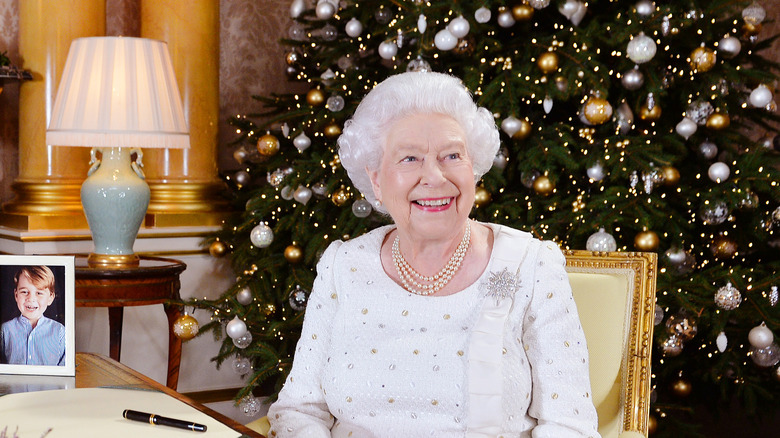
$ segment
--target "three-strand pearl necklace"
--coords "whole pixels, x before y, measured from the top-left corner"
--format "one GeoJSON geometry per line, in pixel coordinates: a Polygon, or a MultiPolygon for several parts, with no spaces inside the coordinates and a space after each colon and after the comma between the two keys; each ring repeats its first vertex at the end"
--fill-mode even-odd
{"type": "Polygon", "coordinates": [[[426,276],[420,274],[410,266],[401,253],[399,246],[400,237],[397,235],[394,240],[392,247],[392,258],[397,272],[404,288],[408,291],[415,294],[425,296],[431,295],[439,291],[446,285],[459,269],[470,244],[470,220],[467,223],[463,238],[446,265],[436,274],[432,276],[426,276]]]}

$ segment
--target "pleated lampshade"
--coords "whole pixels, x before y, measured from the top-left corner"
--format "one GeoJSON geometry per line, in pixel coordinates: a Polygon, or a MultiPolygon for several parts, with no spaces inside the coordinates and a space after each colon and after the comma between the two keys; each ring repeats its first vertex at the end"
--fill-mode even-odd
{"type": "Polygon", "coordinates": [[[76,39],[72,42],[56,97],[46,135],[46,144],[58,146],[173,148],[189,148],[188,129],[174,72],[166,43],[150,39],[126,37],[89,37],[76,39]]]}

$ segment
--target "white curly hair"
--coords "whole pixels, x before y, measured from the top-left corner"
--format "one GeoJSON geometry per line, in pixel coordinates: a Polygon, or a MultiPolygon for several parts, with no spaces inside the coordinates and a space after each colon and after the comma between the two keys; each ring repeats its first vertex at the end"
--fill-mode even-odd
{"type": "Polygon", "coordinates": [[[377,203],[367,171],[376,171],[381,163],[388,130],[395,121],[406,116],[424,113],[439,113],[452,117],[466,133],[466,148],[471,159],[476,183],[491,167],[500,145],[499,133],[494,119],[490,111],[475,104],[471,95],[460,79],[446,74],[431,72],[408,72],[391,76],[374,87],[360,103],[351,119],[346,122],[342,133],[338,140],[340,160],[353,184],[378,211],[387,214],[385,208],[377,203]]]}

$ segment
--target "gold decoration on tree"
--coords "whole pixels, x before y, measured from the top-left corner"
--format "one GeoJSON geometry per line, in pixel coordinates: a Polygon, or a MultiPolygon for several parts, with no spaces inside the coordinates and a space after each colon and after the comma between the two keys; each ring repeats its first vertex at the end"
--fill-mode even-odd
{"type": "Polygon", "coordinates": [[[738,247],[737,243],[732,239],[725,235],[719,235],[714,238],[712,243],[710,247],[712,253],[715,258],[720,259],[725,259],[733,257],[736,254],[738,247]]]}
{"type": "Polygon", "coordinates": [[[663,177],[663,183],[668,186],[674,186],[678,184],[680,178],[680,174],[679,170],[672,166],[664,166],[661,170],[661,174],[663,177]]]}
{"type": "Polygon", "coordinates": [[[592,124],[597,125],[602,124],[611,118],[613,110],[611,104],[605,99],[595,96],[590,96],[584,104],[583,111],[584,117],[592,124]]]}
{"type": "Polygon", "coordinates": [[[710,70],[715,66],[717,59],[715,52],[712,49],[702,46],[692,50],[689,59],[689,64],[694,72],[705,72],[710,70]]]}
{"type": "Polygon", "coordinates": [[[657,418],[653,415],[651,413],[648,418],[648,433],[649,435],[653,435],[657,430],[657,426],[658,426],[657,422],[657,418]]]}
{"type": "Polygon", "coordinates": [[[727,128],[730,124],[730,119],[728,115],[723,113],[715,112],[709,116],[706,122],[706,126],[711,129],[716,130],[721,130],[727,128]]]}
{"type": "Polygon", "coordinates": [[[211,256],[217,258],[221,257],[225,255],[227,251],[227,247],[222,241],[216,240],[210,244],[209,248],[209,252],[211,256]]]}
{"type": "Polygon", "coordinates": [[[263,306],[263,311],[266,316],[269,316],[276,312],[276,306],[272,303],[265,303],[263,306]]]}
{"type": "Polygon", "coordinates": [[[186,313],[177,319],[173,324],[173,331],[176,337],[185,341],[193,338],[199,333],[199,323],[194,317],[186,313]]]}
{"type": "Polygon", "coordinates": [[[339,137],[342,132],[341,128],[337,122],[333,122],[327,125],[326,125],[323,132],[326,137],[330,139],[334,139],[339,137]]]}
{"type": "Polygon", "coordinates": [[[660,241],[658,235],[654,231],[646,230],[637,234],[634,241],[635,247],[641,251],[650,252],[654,251],[658,248],[660,241]]]}
{"type": "Polygon", "coordinates": [[[745,22],[741,29],[744,37],[747,38],[758,35],[762,29],[762,23],[751,23],[745,22]]]}
{"type": "Polygon", "coordinates": [[[300,263],[303,259],[303,252],[302,248],[295,244],[293,244],[286,247],[284,252],[284,256],[287,261],[291,263],[300,263]]]}
{"type": "Polygon", "coordinates": [[[558,68],[558,55],[553,52],[545,52],[538,57],[537,64],[538,68],[545,74],[548,74],[557,70],[558,68]]]}
{"type": "Polygon", "coordinates": [[[476,187],[475,199],[475,203],[477,207],[482,207],[488,204],[491,200],[491,193],[483,187],[476,187]]]}
{"type": "Polygon", "coordinates": [[[332,201],[335,205],[340,207],[344,205],[345,203],[349,201],[350,197],[350,193],[342,186],[333,193],[331,197],[332,201]]]}
{"type": "Polygon", "coordinates": [[[306,100],[311,106],[318,106],[322,105],[325,101],[325,95],[323,91],[316,88],[311,90],[307,93],[306,100]]]}
{"type": "Polygon", "coordinates": [[[684,378],[680,377],[672,382],[671,387],[672,391],[674,395],[680,398],[685,398],[690,395],[692,391],[692,387],[691,383],[684,378]]]}
{"type": "Polygon", "coordinates": [[[531,135],[533,126],[527,119],[520,119],[520,126],[518,130],[512,135],[512,138],[518,140],[522,140],[527,138],[531,135]]]}
{"type": "Polygon", "coordinates": [[[258,139],[257,144],[257,149],[260,154],[264,156],[270,156],[274,155],[279,151],[280,145],[278,138],[271,134],[265,134],[258,139]]]}
{"type": "Polygon", "coordinates": [[[640,119],[644,121],[649,121],[651,122],[660,119],[662,112],[660,105],[656,104],[651,108],[648,107],[647,102],[640,107],[639,114],[640,119]]]}
{"type": "Polygon", "coordinates": [[[533,188],[535,192],[546,197],[554,192],[555,186],[551,179],[545,175],[541,175],[534,180],[533,184],[533,188]]]}
{"type": "Polygon", "coordinates": [[[529,5],[525,3],[521,3],[516,5],[512,7],[511,12],[514,19],[518,21],[528,21],[533,17],[534,13],[534,9],[529,5]]]}

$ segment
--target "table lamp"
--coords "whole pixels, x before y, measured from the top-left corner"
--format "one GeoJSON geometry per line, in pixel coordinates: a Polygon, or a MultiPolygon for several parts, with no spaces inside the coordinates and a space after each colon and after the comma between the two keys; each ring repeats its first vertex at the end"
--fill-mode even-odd
{"type": "Polygon", "coordinates": [[[189,148],[189,133],[175,76],[166,43],[149,39],[125,37],[90,37],[75,39],[71,44],[53,107],[49,126],[46,133],[46,144],[54,146],[71,146],[92,147],[89,173],[81,188],[81,201],[95,247],[87,259],[91,265],[122,267],[137,265],[140,258],[133,252],[133,245],[146,213],[150,198],[150,190],[143,176],[140,148],[189,148]]]}

